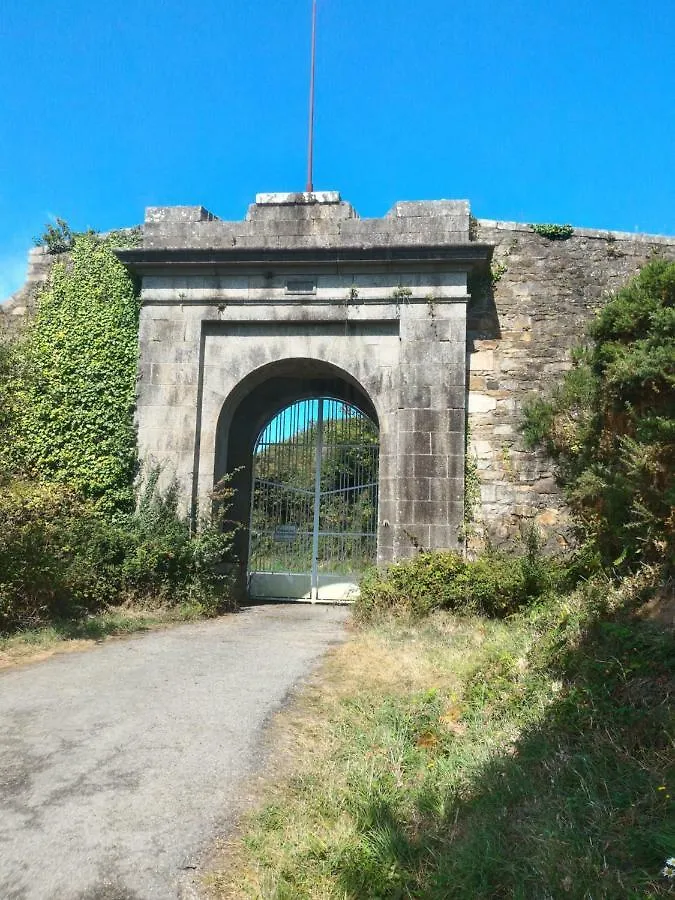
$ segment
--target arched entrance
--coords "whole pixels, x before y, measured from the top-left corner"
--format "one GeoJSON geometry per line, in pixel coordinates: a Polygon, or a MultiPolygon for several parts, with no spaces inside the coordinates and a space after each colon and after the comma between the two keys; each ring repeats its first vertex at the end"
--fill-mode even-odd
{"type": "Polygon", "coordinates": [[[360,573],[376,562],[377,540],[378,475],[379,437],[376,423],[353,404],[326,395],[291,403],[275,415],[260,431],[253,452],[247,583],[250,598],[297,599],[319,601],[339,601],[354,598],[360,573]]]}
{"type": "MultiPolygon", "coordinates": [[[[352,595],[366,559],[372,565],[382,548],[382,528],[378,528],[378,517],[391,515],[377,482],[380,463],[380,417],[368,393],[348,371],[319,359],[290,357],[255,369],[239,382],[221,406],[216,432],[214,481],[229,474],[235,494],[230,516],[243,526],[234,543],[239,563],[240,591],[256,598],[343,600],[352,595]],[[358,539],[347,539],[349,520],[338,522],[338,509],[351,511],[355,504],[366,510],[366,489],[357,490],[357,483],[370,486],[371,521],[361,520],[359,527],[361,551],[357,553],[358,539]],[[319,413],[321,417],[321,450],[319,495],[326,490],[333,466],[335,498],[329,511],[319,497],[319,522],[314,529],[319,413]],[[328,512],[338,524],[331,539],[323,525],[328,512]],[[301,488],[309,508],[301,511],[300,493],[291,489],[301,488]],[[363,478],[367,454],[372,478],[363,478]],[[340,465],[354,468],[340,479],[340,465]],[[275,482],[265,490],[258,480],[275,482]],[[315,529],[319,540],[315,547],[315,529]]],[[[386,434],[382,435],[383,452],[386,447],[386,434]]]]}

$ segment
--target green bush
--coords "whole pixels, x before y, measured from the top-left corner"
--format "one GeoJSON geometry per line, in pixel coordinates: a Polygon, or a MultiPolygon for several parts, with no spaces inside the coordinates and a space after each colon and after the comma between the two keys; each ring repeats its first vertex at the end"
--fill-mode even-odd
{"type": "Polygon", "coordinates": [[[537,536],[533,531],[526,539],[527,545],[525,554],[490,551],[474,560],[465,560],[457,553],[441,551],[424,552],[384,569],[369,571],[361,582],[360,595],[356,607],[357,616],[365,622],[383,613],[420,617],[440,608],[503,617],[539,600],[560,583],[564,572],[559,563],[541,556],[537,536]]]}
{"type": "Polygon", "coordinates": [[[675,382],[675,263],[655,259],[607,303],[589,328],[589,346],[575,351],[572,369],[548,398],[534,400],[525,408],[524,435],[529,446],[542,445],[556,461],[558,477],[575,520],[586,557],[619,570],[636,570],[642,563],[672,563],[675,558],[675,382]]]}
{"type": "Polygon", "coordinates": [[[0,486],[0,634],[66,619],[77,619],[107,607],[133,602],[173,605],[191,603],[209,615],[231,605],[231,580],[223,566],[232,548],[233,531],[220,520],[203,524],[198,534],[191,534],[188,520],[179,516],[176,489],[160,494],[156,489],[156,478],[151,478],[134,513],[104,518],[94,504],[67,486],[14,479],[0,486]]]}
{"type": "Polygon", "coordinates": [[[573,225],[565,224],[536,223],[530,225],[534,232],[550,240],[567,240],[573,235],[574,231],[573,225]]]}
{"type": "Polygon", "coordinates": [[[227,565],[235,532],[222,518],[232,496],[227,484],[218,496],[220,512],[193,533],[189,521],[181,515],[175,486],[161,494],[157,489],[158,472],[150,473],[137,504],[134,486],[137,464],[133,417],[137,368],[139,300],[137,286],[114,256],[114,248],[136,243],[138,233],[74,234],[61,219],[40,240],[53,253],[68,253],[53,265],[48,285],[39,295],[36,316],[18,342],[0,346],[0,632],[80,618],[107,607],[130,603],[176,605],[187,603],[209,615],[231,603],[232,587],[227,565]]]}

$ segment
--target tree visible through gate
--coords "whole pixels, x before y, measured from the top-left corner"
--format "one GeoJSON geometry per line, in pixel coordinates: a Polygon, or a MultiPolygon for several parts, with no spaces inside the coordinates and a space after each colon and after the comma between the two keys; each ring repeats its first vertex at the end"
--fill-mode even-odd
{"type": "Polygon", "coordinates": [[[260,433],[254,449],[248,578],[249,596],[259,599],[347,600],[355,596],[359,574],[376,561],[378,467],[379,442],[377,425],[358,408],[348,403],[327,397],[295,402],[277,414],[260,433]]]}

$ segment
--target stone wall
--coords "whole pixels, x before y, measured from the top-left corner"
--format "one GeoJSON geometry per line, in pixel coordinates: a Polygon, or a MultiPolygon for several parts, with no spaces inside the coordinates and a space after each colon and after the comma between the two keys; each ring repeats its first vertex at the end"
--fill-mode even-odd
{"type": "MultiPolygon", "coordinates": [[[[382,561],[409,555],[418,547],[457,548],[463,521],[466,377],[466,313],[468,272],[488,272],[490,248],[470,239],[467,201],[399,202],[383,219],[363,220],[336,192],[318,195],[259,195],[244,221],[221,221],[201,207],[153,208],[147,211],[142,247],[117,252],[122,262],[142,278],[138,427],[140,457],[162,465],[166,478],[175,477],[195,509],[208,509],[210,494],[219,475],[241,467],[250,482],[251,453],[259,431],[279,409],[281,394],[290,402],[302,398],[276,388],[285,380],[325,383],[332,377],[363,394],[376,413],[380,431],[380,489],[378,558],[382,561]],[[246,453],[240,461],[229,429],[243,408],[251,428],[236,430],[246,453]],[[257,392],[264,387],[269,403],[256,421],[257,392]]],[[[250,501],[250,484],[242,479],[238,493],[250,501]]]]}
{"type": "MultiPolygon", "coordinates": [[[[467,360],[466,399],[470,439],[469,450],[480,481],[480,501],[476,510],[476,542],[488,534],[495,545],[516,538],[532,521],[548,533],[552,546],[564,546],[568,538],[566,517],[550,461],[541,453],[526,452],[519,431],[524,399],[549,390],[570,366],[570,349],[582,340],[586,325],[609,293],[624,285],[655,254],[675,260],[675,238],[575,228],[568,240],[549,240],[522,223],[473,220],[471,243],[494,246],[491,279],[482,274],[470,280],[466,339],[467,360]]],[[[396,267],[396,249],[424,254],[425,248],[468,244],[468,204],[460,200],[397,204],[383,219],[360,219],[351,206],[326,193],[305,204],[305,195],[289,195],[283,204],[277,196],[260,195],[244,220],[224,223],[201,207],[150,208],[145,222],[143,250],[186,251],[206,247],[245,253],[279,251],[288,246],[307,253],[297,273],[312,270],[311,257],[338,246],[351,252],[364,247],[391,248],[391,258],[376,276],[357,273],[349,262],[329,274],[323,262],[314,295],[302,314],[331,329],[337,321],[369,319],[385,314],[376,305],[389,302],[399,286],[407,287],[391,316],[401,324],[400,339],[406,337],[392,371],[419,372],[420,377],[401,380],[399,407],[418,409],[407,426],[401,414],[395,454],[420,455],[419,423],[431,409],[460,412],[463,405],[450,388],[458,388],[459,378],[421,377],[433,369],[430,346],[438,343],[441,320],[457,311],[444,295],[448,275],[391,280],[383,273],[396,267]]],[[[161,306],[172,306],[162,352],[177,355],[192,340],[198,342],[190,352],[199,357],[197,326],[193,336],[187,322],[220,322],[235,315],[241,322],[267,316],[258,307],[278,304],[291,315],[286,279],[270,274],[251,258],[257,271],[243,282],[195,272],[168,283],[159,272],[147,277],[142,329],[161,319],[161,306]],[[180,316],[181,328],[174,328],[173,317],[180,316]],[[182,308],[188,293],[192,302],[182,308]]],[[[46,282],[54,259],[43,247],[30,250],[26,285],[0,305],[0,340],[14,337],[33,310],[38,289],[46,282]]],[[[140,407],[161,392],[157,380],[164,364],[141,365],[140,407]]],[[[421,543],[435,543],[431,529],[439,533],[458,518],[455,509],[446,521],[426,522],[419,535],[421,543]]],[[[419,526],[407,495],[397,495],[402,519],[419,526]]],[[[404,539],[393,541],[393,531],[382,538],[382,547],[402,555],[404,539]]],[[[456,487],[462,483],[453,458],[454,492],[448,502],[458,503],[456,487]]],[[[185,452],[185,477],[194,473],[192,449],[185,452]]],[[[383,483],[384,506],[395,499],[383,483]]],[[[464,425],[453,421],[455,444],[464,425]]],[[[369,353],[368,364],[386,364],[369,353]]],[[[428,500],[436,479],[428,477],[428,500]]],[[[425,501],[416,496],[420,516],[425,501]]]]}
{"type": "Polygon", "coordinates": [[[34,309],[37,295],[41,287],[46,283],[53,263],[56,257],[49,254],[44,247],[36,247],[29,250],[26,282],[23,286],[6,300],[0,302],[0,340],[10,340],[15,338],[34,309]]]}
{"type": "Polygon", "coordinates": [[[467,322],[468,375],[468,418],[470,448],[480,479],[480,503],[476,513],[478,538],[488,533],[495,545],[518,536],[524,524],[535,522],[548,535],[553,545],[564,546],[567,540],[566,517],[550,461],[541,453],[526,452],[519,430],[524,399],[553,388],[570,365],[570,349],[583,340],[586,325],[610,293],[623,285],[657,254],[675,260],[675,238],[579,229],[567,240],[550,240],[535,233],[529,225],[478,219],[471,233],[475,240],[493,245],[492,282],[473,282],[467,322]]]}

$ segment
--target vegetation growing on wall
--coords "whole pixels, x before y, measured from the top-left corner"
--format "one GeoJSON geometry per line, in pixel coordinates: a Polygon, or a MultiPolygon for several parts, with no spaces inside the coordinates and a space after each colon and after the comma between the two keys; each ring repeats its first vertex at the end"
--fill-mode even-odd
{"type": "Polygon", "coordinates": [[[133,480],[136,462],[136,446],[133,419],[137,362],[139,299],[133,280],[113,255],[113,248],[129,244],[130,234],[121,231],[102,238],[92,234],[74,235],[68,257],[54,263],[49,283],[39,297],[36,315],[15,351],[20,375],[15,391],[16,410],[11,445],[11,467],[22,474],[70,485],[103,511],[128,510],[133,506],[133,480]]]}
{"type": "Polygon", "coordinates": [[[619,568],[634,567],[641,562],[664,560],[671,569],[675,558],[675,281],[675,264],[657,259],[649,263],[636,278],[609,300],[588,330],[590,345],[575,352],[574,366],[549,398],[533,400],[526,409],[524,434],[529,446],[542,445],[557,461],[559,478],[587,549],[598,556],[599,562],[619,568]]]}
{"type": "MultiPolygon", "coordinates": [[[[157,491],[158,471],[147,471],[141,497],[137,500],[134,489],[137,467],[135,431],[133,422],[137,361],[139,302],[137,287],[113,254],[114,248],[138,241],[138,233],[120,232],[101,237],[91,233],[74,235],[63,221],[57,220],[57,234],[48,230],[44,242],[51,240],[51,252],[68,253],[54,263],[48,285],[39,295],[36,315],[18,342],[0,348],[0,634],[54,622],[80,620],[109,607],[130,604],[189,605],[192,612],[213,613],[230,602],[231,580],[222,564],[232,548],[233,529],[223,521],[206,521],[196,536],[180,511],[177,490],[157,491]]],[[[219,492],[219,507],[224,517],[232,495],[227,484],[219,492]]]]}
{"type": "Polygon", "coordinates": [[[550,240],[566,240],[572,236],[574,232],[573,226],[566,224],[562,225],[545,223],[529,225],[537,234],[550,240]]]}
{"type": "Polygon", "coordinates": [[[33,240],[37,247],[45,247],[50,254],[57,255],[68,251],[73,247],[75,236],[67,222],[61,218],[57,217],[54,223],[47,223],[44,232],[33,240]]]}

